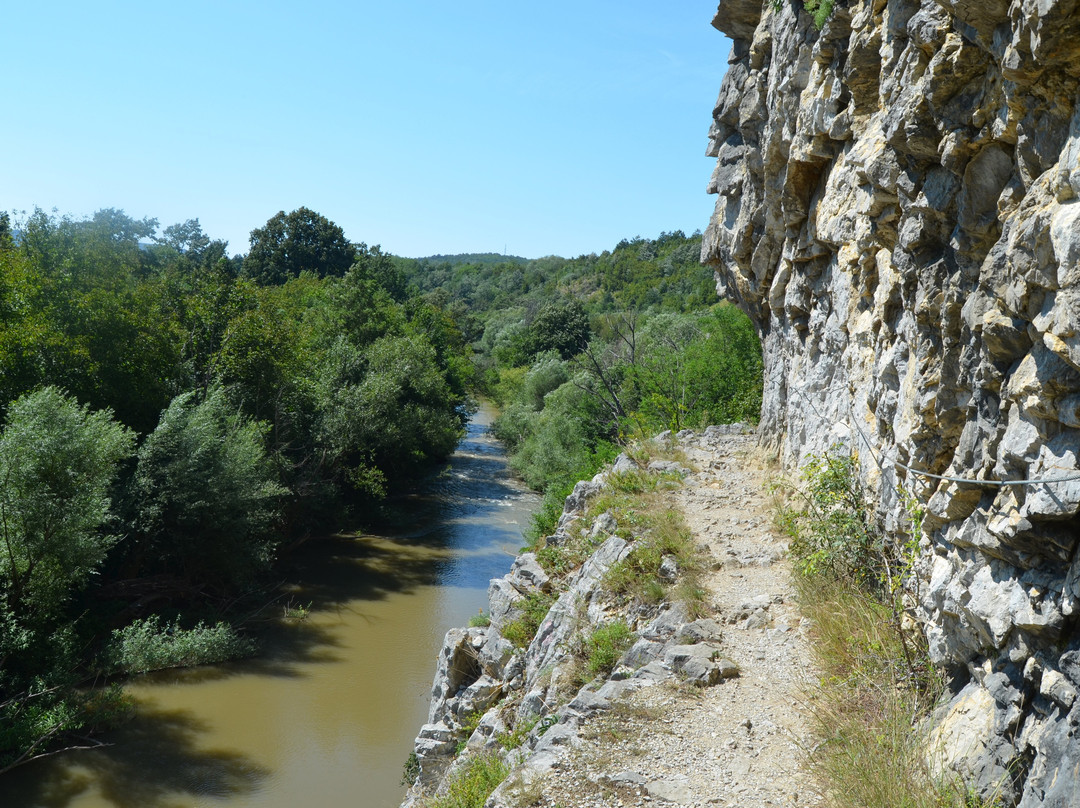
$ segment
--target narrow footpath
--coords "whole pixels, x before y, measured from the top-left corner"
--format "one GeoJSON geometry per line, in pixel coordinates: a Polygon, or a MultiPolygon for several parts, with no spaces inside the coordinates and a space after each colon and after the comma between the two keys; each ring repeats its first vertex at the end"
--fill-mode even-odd
{"type": "Polygon", "coordinates": [[[709,439],[682,434],[679,444],[692,471],[681,488],[670,492],[706,558],[708,601],[716,607],[715,619],[723,625],[722,652],[739,666],[740,675],[704,689],[682,684],[662,684],[633,691],[618,708],[598,717],[582,732],[580,747],[546,777],[537,805],[564,808],[677,804],[689,806],[739,806],[813,806],[821,802],[801,764],[810,743],[806,699],[816,675],[811,667],[806,626],[801,622],[791,585],[785,538],[773,527],[767,483],[776,473],[768,470],[752,436],[732,435],[709,439]]]}

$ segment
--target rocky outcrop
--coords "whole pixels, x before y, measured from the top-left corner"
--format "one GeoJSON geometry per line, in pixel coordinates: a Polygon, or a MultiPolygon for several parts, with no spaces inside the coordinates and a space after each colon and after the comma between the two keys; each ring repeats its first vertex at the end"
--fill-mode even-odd
{"type": "Polygon", "coordinates": [[[858,453],[861,472],[888,528],[902,529],[903,489],[925,503],[927,509],[912,601],[929,639],[932,660],[953,674],[953,697],[938,717],[939,758],[1009,805],[1078,805],[1080,752],[1080,563],[1077,559],[1080,493],[1080,0],[840,0],[820,31],[797,0],[722,0],[714,23],[733,43],[710,134],[709,154],[718,160],[708,189],[718,200],[703,241],[702,259],[716,267],[719,293],[738,301],[758,325],[766,360],[761,436],[791,465],[840,441],[858,453]]]}
{"type": "MultiPolygon", "coordinates": [[[[641,527],[621,523],[609,510],[596,513],[598,500],[621,475],[657,475],[673,483],[688,470],[668,459],[642,466],[623,454],[614,465],[589,481],[579,482],[568,499],[555,532],[542,543],[546,547],[590,548],[576,564],[563,563],[576,555],[566,551],[549,575],[533,551],[519,554],[507,576],[490,581],[488,625],[451,630],[446,634],[434,678],[429,716],[413,744],[418,773],[402,806],[419,806],[426,797],[443,791],[456,772],[479,754],[501,756],[515,771],[486,804],[497,807],[513,803],[513,792],[538,781],[572,752],[582,726],[636,690],[669,681],[709,688],[739,674],[739,667],[724,655],[721,626],[713,619],[692,617],[684,604],[665,599],[652,605],[614,593],[607,576],[644,538],[641,527]],[[631,633],[614,668],[595,677],[587,675],[581,649],[597,629],[619,622],[631,633]],[[521,625],[540,603],[546,611],[528,642],[521,641],[521,625]]],[[[704,434],[680,433],[682,439],[704,447],[748,430],[741,425],[709,428],[704,434]]],[[[674,583],[683,573],[668,563],[667,572],[674,583]]]]}

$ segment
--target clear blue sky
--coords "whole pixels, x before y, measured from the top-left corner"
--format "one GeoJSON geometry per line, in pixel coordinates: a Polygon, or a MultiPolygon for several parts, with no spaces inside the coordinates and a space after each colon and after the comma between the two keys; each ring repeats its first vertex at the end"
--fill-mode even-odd
{"type": "Polygon", "coordinates": [[[162,226],[197,217],[209,236],[229,240],[230,253],[247,252],[249,233],[278,211],[308,206],[340,224],[348,237],[402,255],[504,251],[529,257],[601,252],[626,237],[706,227],[714,199],[704,193],[713,163],[703,155],[712,112],[731,43],[710,26],[716,0],[605,0],[382,2],[105,2],[6,3],[0,65],[4,79],[0,166],[0,210],[54,209],[79,218],[107,206],[158,219],[162,226]]]}

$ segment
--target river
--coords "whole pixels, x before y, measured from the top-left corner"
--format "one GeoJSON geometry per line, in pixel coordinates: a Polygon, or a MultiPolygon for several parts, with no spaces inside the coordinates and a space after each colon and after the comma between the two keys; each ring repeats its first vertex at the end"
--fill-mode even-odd
{"type": "Polygon", "coordinates": [[[405,524],[379,535],[342,536],[309,542],[291,557],[288,570],[292,603],[311,606],[305,620],[282,619],[269,636],[259,657],[240,663],[147,675],[127,685],[138,706],[136,718],[108,736],[111,747],[70,753],[24,766],[0,780],[0,807],[11,808],[369,808],[396,806],[405,793],[399,779],[415,734],[425,721],[436,658],[444,632],[485,608],[487,581],[508,571],[537,500],[509,475],[501,447],[487,433],[492,411],[481,408],[445,471],[404,502],[405,524]]]}

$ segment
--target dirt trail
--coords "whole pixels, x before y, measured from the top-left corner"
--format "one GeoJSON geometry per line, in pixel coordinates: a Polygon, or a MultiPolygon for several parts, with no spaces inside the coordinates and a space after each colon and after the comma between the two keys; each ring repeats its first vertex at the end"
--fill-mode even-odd
{"type": "Polygon", "coordinates": [[[723,653],[738,664],[741,675],[704,690],[686,685],[660,685],[641,689],[582,733],[582,743],[574,755],[546,777],[539,805],[560,807],[664,805],[711,806],[808,806],[819,800],[801,766],[803,753],[810,743],[805,708],[806,683],[814,680],[806,634],[794,602],[783,538],[772,525],[767,487],[770,476],[751,436],[726,436],[718,440],[693,437],[679,442],[694,470],[679,489],[670,492],[706,557],[708,601],[718,609],[715,618],[724,624],[723,653]]]}

